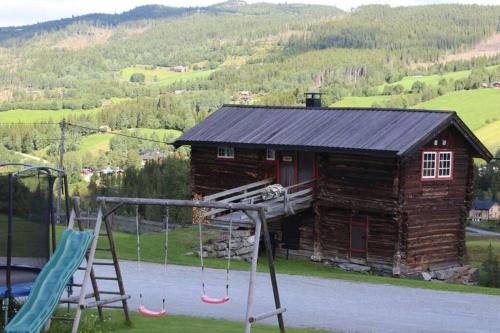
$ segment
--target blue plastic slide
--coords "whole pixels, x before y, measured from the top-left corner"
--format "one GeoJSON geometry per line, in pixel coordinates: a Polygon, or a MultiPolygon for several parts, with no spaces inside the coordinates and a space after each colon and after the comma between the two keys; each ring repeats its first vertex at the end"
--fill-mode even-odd
{"type": "Polygon", "coordinates": [[[80,265],[84,258],[86,252],[94,236],[92,231],[85,231],[81,232],[68,229],[63,233],[56,250],[50,260],[45,266],[37,278],[28,299],[17,314],[5,329],[5,333],[39,333],[44,327],[58,305],[61,296],[70,279],[80,265]]]}

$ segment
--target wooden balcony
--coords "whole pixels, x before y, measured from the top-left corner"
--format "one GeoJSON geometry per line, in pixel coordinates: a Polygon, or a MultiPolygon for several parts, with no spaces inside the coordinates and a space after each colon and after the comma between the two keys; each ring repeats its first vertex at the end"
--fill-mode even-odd
{"type": "MultiPolygon", "coordinates": [[[[312,207],[312,203],[314,199],[314,180],[309,181],[297,184],[284,188],[283,193],[269,200],[264,200],[263,196],[267,187],[275,183],[275,178],[269,178],[264,180],[228,190],[204,197],[204,200],[211,201],[216,201],[228,203],[240,203],[264,205],[267,220],[279,219],[286,216],[293,215],[312,207]]],[[[212,209],[204,214],[205,219],[216,225],[226,225],[231,223],[235,226],[247,226],[254,223],[251,218],[241,211],[231,211],[223,209],[212,209]]]]}

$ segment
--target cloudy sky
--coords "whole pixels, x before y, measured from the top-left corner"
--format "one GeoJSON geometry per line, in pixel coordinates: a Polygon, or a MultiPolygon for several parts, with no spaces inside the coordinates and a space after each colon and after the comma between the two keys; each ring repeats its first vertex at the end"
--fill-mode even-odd
{"type": "MultiPolygon", "coordinates": [[[[133,8],[137,6],[148,4],[160,4],[172,6],[205,6],[223,1],[211,0],[70,0],[0,0],[0,26],[6,26],[30,24],[50,20],[96,12],[105,13],[119,13],[133,8]]],[[[295,3],[293,2],[316,4],[335,5],[345,10],[348,10],[361,4],[378,3],[388,4],[394,6],[427,4],[432,3],[466,3],[489,4],[500,4],[500,0],[390,0],[287,0],[264,0],[266,2],[278,3],[282,2],[295,3]]],[[[262,2],[263,0],[249,0],[246,2],[262,2]]]]}

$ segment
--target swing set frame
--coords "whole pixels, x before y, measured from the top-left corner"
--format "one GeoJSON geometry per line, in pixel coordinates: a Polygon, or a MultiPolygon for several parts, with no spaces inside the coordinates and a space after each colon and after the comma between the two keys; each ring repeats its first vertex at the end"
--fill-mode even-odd
{"type": "Polygon", "coordinates": [[[236,211],[242,211],[255,225],[255,241],[253,245],[250,275],[248,290],[245,323],[245,333],[250,333],[252,324],[258,321],[275,316],[277,317],[280,333],[285,333],[285,328],[283,314],[287,309],[281,306],[277,280],[268,225],[266,218],[266,206],[258,204],[231,203],[196,200],[153,199],[147,198],[111,197],[104,197],[103,196],[95,198],[99,206],[99,214],[104,214],[108,215],[125,205],[147,205],[204,208],[222,209],[236,211]],[[257,268],[257,264],[261,237],[263,237],[265,246],[267,259],[275,304],[275,309],[265,313],[254,315],[253,310],[257,268]],[[106,204],[112,204],[115,206],[107,211],[106,204]]]}

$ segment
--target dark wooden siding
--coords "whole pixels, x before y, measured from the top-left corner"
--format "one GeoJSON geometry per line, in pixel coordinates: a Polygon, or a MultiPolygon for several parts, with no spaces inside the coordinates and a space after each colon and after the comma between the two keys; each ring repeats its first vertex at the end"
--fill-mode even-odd
{"type": "Polygon", "coordinates": [[[207,195],[247,184],[270,177],[275,177],[275,163],[265,160],[265,149],[251,149],[235,148],[235,159],[217,159],[217,147],[192,147],[191,156],[191,174],[193,187],[192,190],[193,194],[207,195]]]}
{"type": "Polygon", "coordinates": [[[351,222],[367,221],[368,225],[366,263],[386,272],[392,270],[393,260],[398,233],[395,218],[398,205],[398,198],[397,167],[396,158],[376,157],[342,154],[320,154],[318,160],[318,168],[319,178],[317,184],[317,197],[315,209],[317,215],[315,235],[317,243],[321,245],[319,250],[323,258],[350,259],[350,226],[351,222]]]}
{"type": "Polygon", "coordinates": [[[401,169],[403,210],[402,221],[404,236],[401,245],[402,262],[408,273],[456,265],[462,263],[465,250],[465,225],[472,198],[473,163],[471,147],[455,129],[448,129],[437,136],[438,146],[434,146],[434,139],[404,162],[401,169]],[[421,181],[421,158],[422,150],[439,149],[453,152],[453,179],[440,181],[421,181]],[[441,145],[444,138],[447,142],[446,146],[441,145]]]}

